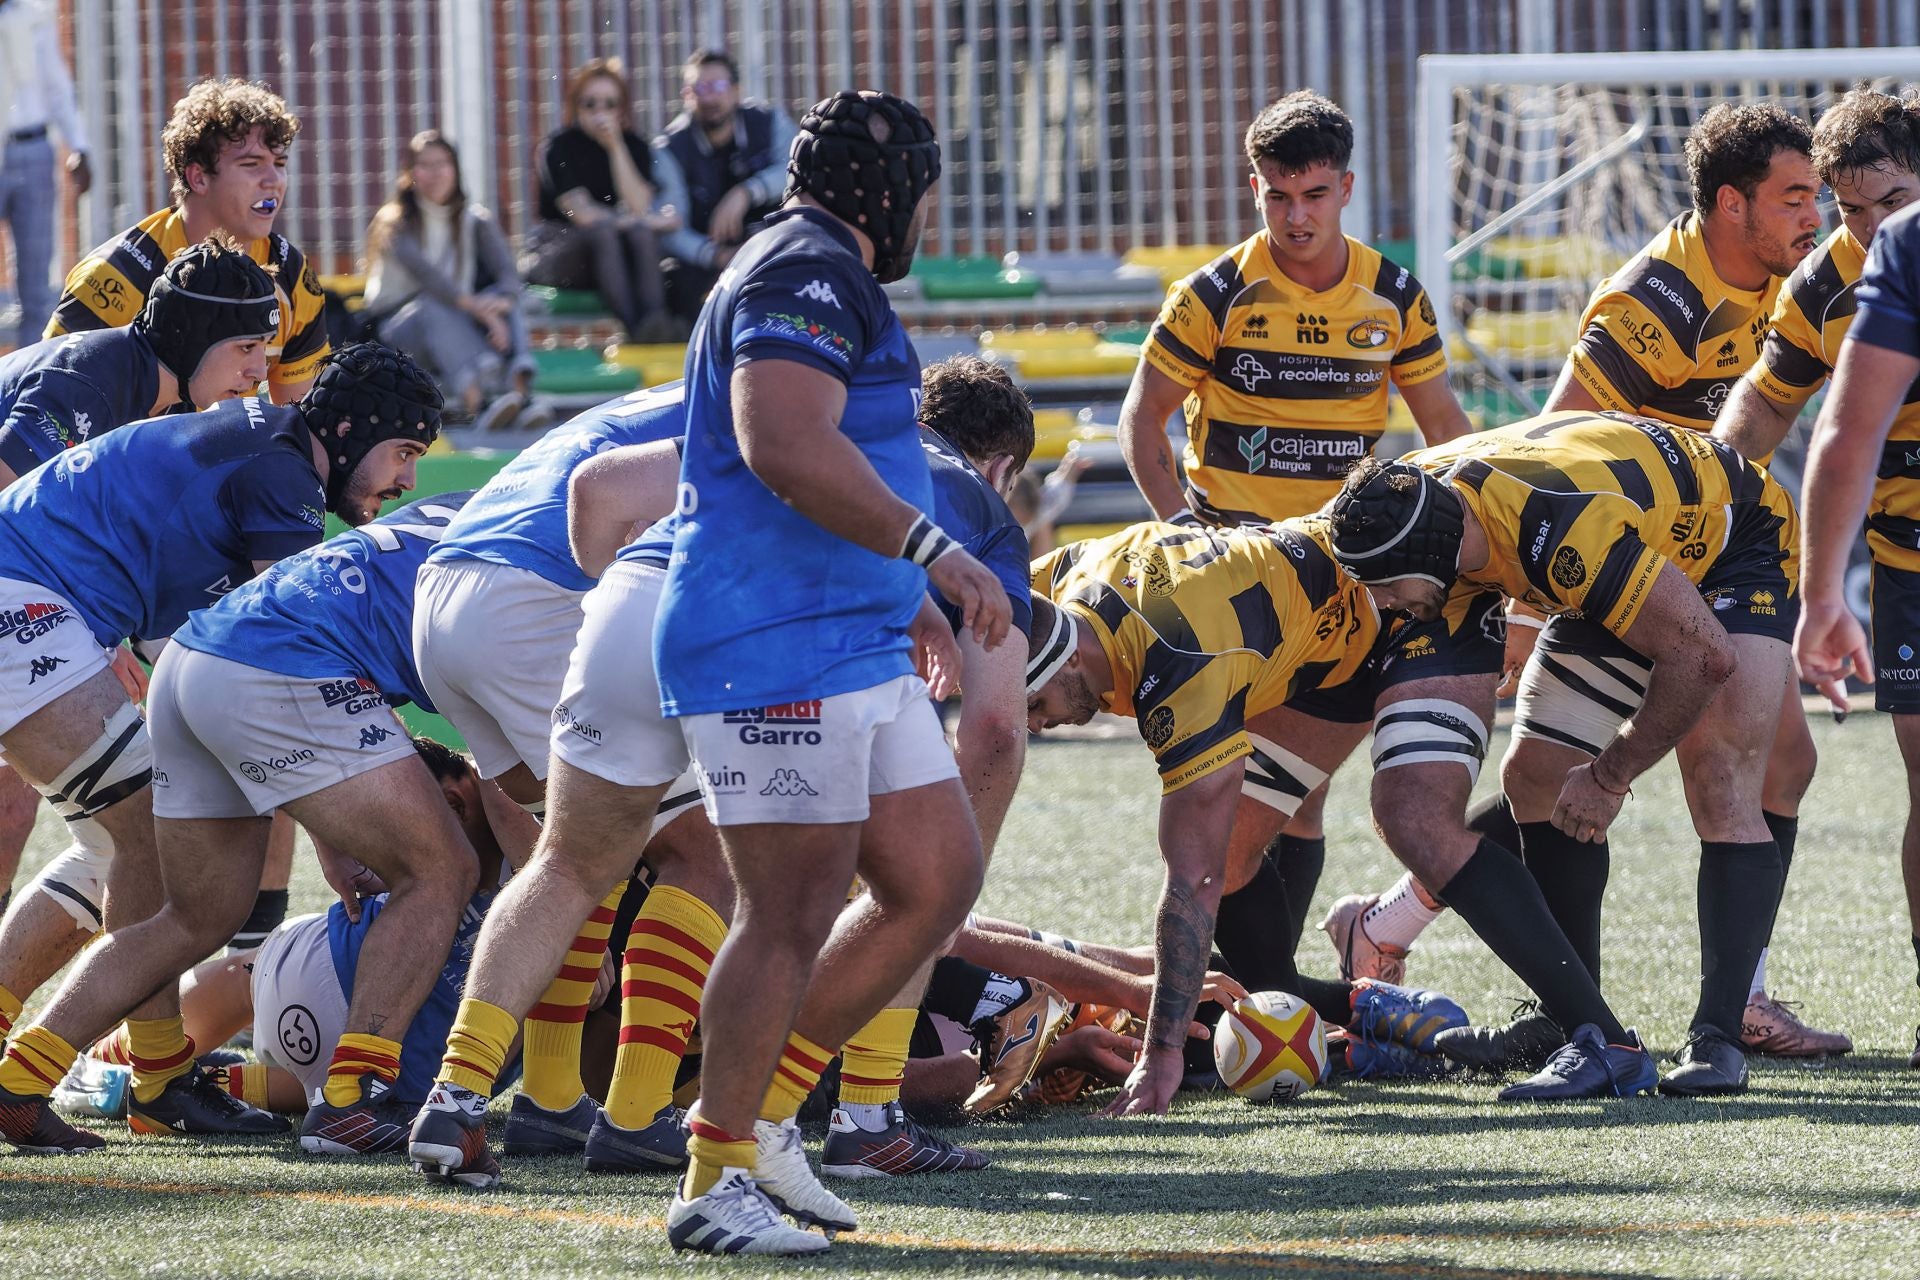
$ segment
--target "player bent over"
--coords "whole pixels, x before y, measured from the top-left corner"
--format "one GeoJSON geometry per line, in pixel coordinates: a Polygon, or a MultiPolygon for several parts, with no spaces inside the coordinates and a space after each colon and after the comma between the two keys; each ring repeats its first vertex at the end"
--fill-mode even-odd
{"type": "MultiPolygon", "coordinates": [[[[381,501],[411,488],[414,460],[438,433],[438,393],[410,359],[363,344],[339,352],[298,405],[282,408],[248,398],[195,415],[139,423],[67,452],[0,494],[0,611],[26,641],[0,648],[19,670],[0,709],[0,740],[10,760],[72,824],[93,822],[112,858],[108,874],[107,939],[74,969],[38,1023],[14,1037],[0,1066],[0,1137],[33,1151],[74,1151],[103,1145],[52,1116],[45,1097],[84,1046],[131,1012],[128,1029],[136,1070],[130,1121],[141,1130],[272,1131],[276,1122],[234,1102],[206,1081],[181,1030],[175,977],[219,944],[185,913],[228,915],[217,895],[168,911],[148,781],[178,784],[163,764],[157,774],[145,724],[108,667],[110,648],[133,635],[168,636],[200,608],[320,538],[326,509],[355,525],[372,519],[381,501]]],[[[292,770],[322,771],[318,751],[285,734],[279,712],[269,710],[256,722],[222,729],[256,742],[246,759],[231,762],[256,788],[292,770]]],[[[200,831],[168,860],[184,857],[181,881],[206,878],[223,863],[200,831]]],[[[234,690],[215,686],[191,714],[223,720],[234,690]]],[[[172,681],[154,706],[171,733],[172,681]]],[[[238,891],[243,917],[258,877],[238,891]]]]}
{"type": "MultiPolygon", "coordinates": [[[[1696,831],[1701,837],[1702,992],[1687,1043],[1661,1090],[1686,1095],[1736,1092],[1746,1086],[1745,1059],[1734,1038],[1755,963],[1770,931],[1783,867],[1759,807],[1764,755],[1787,680],[1787,637],[1796,612],[1796,519],[1789,499],[1765,471],[1705,435],[1616,414],[1553,413],[1353,474],[1332,510],[1336,553],[1383,606],[1430,617],[1452,589],[1496,589],[1550,618],[1522,676],[1514,736],[1545,749],[1510,753],[1502,776],[1528,865],[1575,858],[1603,838],[1635,778],[1677,745],[1696,831]],[[1428,566],[1419,577],[1396,571],[1416,551],[1428,566]],[[1516,769],[1518,761],[1554,761],[1552,772],[1516,769]]],[[[1513,1096],[1557,1096],[1610,1058],[1611,1029],[1578,1026],[1547,1001],[1574,1041],[1513,1096]]],[[[1579,890],[1548,895],[1555,918],[1597,984],[1603,874],[1579,890]]],[[[1500,1033],[1442,1036],[1442,1049],[1459,1060],[1496,1065],[1506,1056],[1500,1033]]]]}

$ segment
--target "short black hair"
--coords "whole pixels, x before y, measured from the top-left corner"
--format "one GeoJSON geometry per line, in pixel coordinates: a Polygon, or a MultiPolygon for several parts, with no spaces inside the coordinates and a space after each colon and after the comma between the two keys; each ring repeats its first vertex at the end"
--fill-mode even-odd
{"type": "Polygon", "coordinates": [[[1355,138],[1351,120],[1339,106],[1313,90],[1299,90],[1282,97],[1259,113],[1246,132],[1244,145],[1249,162],[1256,170],[1262,161],[1272,161],[1285,173],[1298,173],[1321,163],[1341,172],[1349,168],[1355,138]]]}
{"type": "Polygon", "coordinates": [[[1887,164],[1910,173],[1920,174],[1920,99],[1913,96],[1900,97],[1861,86],[1844,95],[1820,117],[1812,133],[1812,159],[1822,182],[1852,182],[1860,171],[1887,164]]]}
{"type": "Polygon", "coordinates": [[[925,367],[922,374],[922,398],[919,421],[946,438],[970,458],[986,459],[1003,454],[1013,457],[1017,470],[1025,467],[1036,442],[1031,402],[1004,368],[973,355],[962,354],[925,367]]]}
{"type": "Polygon", "coordinates": [[[420,735],[411,735],[411,742],[416,752],[439,782],[457,782],[472,775],[473,767],[465,756],[434,739],[420,735]]]}
{"type": "Polygon", "coordinates": [[[1684,149],[1694,208],[1702,216],[1713,212],[1720,187],[1730,185],[1750,200],[1765,179],[1775,154],[1783,150],[1811,156],[1812,132],[1805,120],[1772,103],[1719,103],[1700,118],[1687,137],[1684,149]]]}
{"type": "Polygon", "coordinates": [[[710,64],[718,64],[726,66],[730,79],[737,84],[740,78],[737,64],[728,51],[717,48],[703,48],[696,51],[688,57],[683,65],[683,71],[697,71],[700,67],[710,64]]]}

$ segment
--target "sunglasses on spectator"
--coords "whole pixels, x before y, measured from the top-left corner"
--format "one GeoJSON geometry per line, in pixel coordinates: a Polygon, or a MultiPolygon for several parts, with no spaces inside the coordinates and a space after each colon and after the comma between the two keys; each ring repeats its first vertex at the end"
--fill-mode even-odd
{"type": "Polygon", "coordinates": [[[621,104],[618,97],[584,97],[579,100],[579,107],[586,110],[607,110],[618,109],[621,104]]]}
{"type": "Polygon", "coordinates": [[[697,80],[690,86],[695,93],[719,93],[724,92],[733,86],[732,78],[721,76],[697,80]]]}

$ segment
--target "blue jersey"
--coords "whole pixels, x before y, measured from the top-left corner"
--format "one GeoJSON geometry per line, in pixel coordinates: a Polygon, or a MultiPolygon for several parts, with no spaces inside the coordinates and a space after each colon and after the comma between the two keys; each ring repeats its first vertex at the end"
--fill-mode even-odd
{"type": "Polygon", "coordinates": [[[1856,293],[1858,311],[1848,336],[1868,344],[1912,356],[1920,356],[1920,213],[1910,208],[1885,221],[1873,236],[1856,293]]]}
{"type": "Polygon", "coordinates": [[[102,645],[111,647],[132,636],[153,639],[169,636],[193,611],[213,603],[253,576],[255,562],[275,562],[321,541],[326,498],[298,410],[244,397],[202,412],[137,423],[71,449],[12,484],[0,496],[0,575],[39,583],[67,597],[102,645]]]}
{"type": "MultiPolygon", "coordinates": [[[[428,1096],[458,1010],[480,929],[498,891],[490,888],[475,895],[464,909],[451,948],[438,976],[401,1040],[400,1074],[393,1086],[396,1099],[422,1105],[428,1096]]],[[[383,895],[363,901],[361,918],[357,925],[348,918],[344,906],[336,902],[327,912],[328,940],[335,972],[343,995],[351,1002],[360,954],[366,935],[388,899],[383,895]]],[[[513,1076],[503,1072],[501,1084],[509,1084],[513,1076]]]]}
{"type": "MultiPolygon", "coordinates": [[[[988,481],[946,438],[931,430],[923,430],[920,437],[930,468],[934,494],[932,517],[945,533],[994,573],[1008,594],[1012,609],[1012,626],[1024,637],[1031,629],[1031,572],[1028,543],[1023,527],[988,481]]],[[[957,634],[962,628],[962,613],[935,589],[929,588],[933,599],[957,634]]]]}
{"type": "Polygon", "coordinates": [[[160,390],[160,362],[144,332],[131,328],[118,328],[69,335],[30,345],[0,359],[0,463],[21,476],[60,452],[132,422],[149,417],[160,390]]]}
{"type": "Polygon", "coordinates": [[[760,359],[810,366],[846,383],[847,401],[839,426],[896,494],[922,511],[932,508],[931,484],[916,422],[921,380],[918,359],[878,283],[862,264],[850,231],[819,210],[803,207],[777,213],[741,250],[704,307],[687,361],[687,429],[678,525],[654,640],[665,714],[689,715],[818,698],[875,686],[912,671],[907,630],[925,593],[926,575],[910,561],[879,555],[840,539],[791,509],[756,477],[742,459],[730,403],[733,371],[760,359]]]}
{"type": "Polygon", "coordinates": [[[614,448],[680,439],[686,430],[681,385],[678,381],[625,396],[584,412],[527,448],[475,494],[429,557],[435,563],[459,559],[486,561],[528,570],[563,588],[584,592],[594,584],[574,561],[569,542],[567,509],[569,480],[575,470],[590,457],[614,448]]]}
{"type": "Polygon", "coordinates": [[[357,529],[350,530],[276,564],[211,607],[194,613],[172,638],[180,645],[252,667],[302,679],[335,679],[352,674],[372,684],[389,703],[413,702],[430,711],[434,709],[422,688],[412,649],[415,579],[421,565],[473,493],[469,491],[422,498],[357,529]]]}

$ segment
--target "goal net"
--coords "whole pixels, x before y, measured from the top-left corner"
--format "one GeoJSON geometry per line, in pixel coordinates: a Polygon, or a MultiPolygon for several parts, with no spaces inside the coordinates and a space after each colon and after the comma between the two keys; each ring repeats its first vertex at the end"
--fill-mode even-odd
{"type": "Polygon", "coordinates": [[[1813,122],[1831,101],[1858,83],[1898,93],[1920,82],[1920,49],[1742,51],[1730,53],[1432,56],[1421,58],[1418,119],[1416,269],[1448,334],[1456,390],[1490,426],[1528,415],[1543,403],[1577,333],[1579,317],[1593,289],[1691,203],[1683,150],[1688,131],[1705,112],[1722,101],[1771,101],[1813,122]]]}

